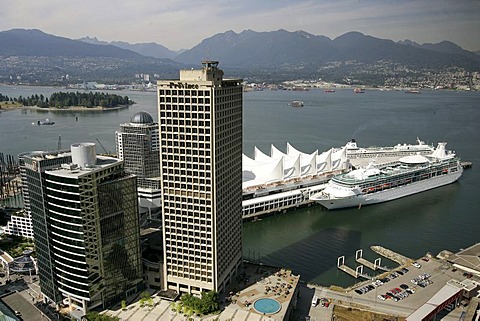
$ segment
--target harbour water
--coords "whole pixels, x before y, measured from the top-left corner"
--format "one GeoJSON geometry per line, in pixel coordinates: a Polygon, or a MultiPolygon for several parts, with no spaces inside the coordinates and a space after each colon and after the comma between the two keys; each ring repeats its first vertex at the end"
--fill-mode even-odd
{"type": "MultiPolygon", "coordinates": [[[[244,131],[243,148],[245,154],[252,156],[254,145],[268,154],[272,144],[284,151],[287,141],[301,151],[310,153],[317,149],[321,152],[344,144],[353,137],[360,146],[389,146],[399,143],[414,143],[417,137],[433,145],[440,141],[448,142],[447,148],[455,150],[462,160],[473,162],[473,167],[467,170],[457,183],[402,199],[361,208],[327,211],[316,205],[244,224],[244,258],[267,264],[291,268],[295,274],[301,274],[304,281],[326,285],[351,285],[355,280],[336,269],[337,257],[345,254],[347,265],[354,267],[354,256],[357,249],[364,248],[364,257],[372,260],[377,257],[368,247],[379,244],[410,257],[417,258],[428,252],[435,254],[444,249],[455,251],[480,241],[480,204],[478,200],[480,176],[478,169],[480,158],[480,92],[427,91],[414,95],[408,95],[402,92],[369,90],[360,95],[346,89],[327,94],[323,90],[297,91],[270,91],[250,92],[244,93],[244,131]],[[294,100],[304,101],[304,108],[293,108],[287,104],[294,100]]],[[[142,110],[149,112],[157,120],[156,96],[154,92],[119,91],[120,96],[127,95],[138,103],[126,109],[104,112],[85,111],[79,112],[41,112],[25,110],[0,111],[0,152],[15,155],[23,151],[56,149],[60,134],[63,149],[75,142],[99,140],[108,152],[115,149],[114,132],[135,113],[142,110]],[[56,123],[52,126],[31,126],[32,122],[47,118],[56,123]]],[[[0,86],[0,93],[13,97],[41,94],[48,96],[59,88],[0,86]]],[[[99,145],[96,151],[104,152],[99,145]]],[[[395,266],[391,261],[384,264],[395,266]]]]}

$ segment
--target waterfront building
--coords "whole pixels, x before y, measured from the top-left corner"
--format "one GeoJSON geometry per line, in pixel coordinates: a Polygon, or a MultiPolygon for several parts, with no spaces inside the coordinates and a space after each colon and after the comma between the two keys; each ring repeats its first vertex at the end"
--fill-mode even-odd
{"type": "Polygon", "coordinates": [[[236,272],[242,261],[242,107],[243,101],[241,79],[223,79],[223,72],[216,61],[205,61],[201,70],[180,70],[180,80],[162,80],[157,82],[160,135],[160,144],[164,269],[164,288],[196,294],[208,290],[222,291],[236,272]]]}
{"type": "Polygon", "coordinates": [[[286,153],[284,153],[272,145],[270,155],[265,154],[255,146],[253,158],[243,155],[243,185],[242,218],[247,219],[255,219],[263,215],[284,211],[313,203],[309,198],[323,189],[330,178],[334,175],[350,169],[350,164],[347,158],[347,148],[334,149],[334,148],[320,154],[317,150],[310,154],[304,153],[296,149],[288,143],[286,153]]]}
{"type": "Polygon", "coordinates": [[[104,307],[140,290],[143,286],[140,246],[140,236],[135,176],[125,173],[122,161],[111,157],[97,156],[94,143],[72,144],[70,153],[58,154],[42,152],[25,156],[25,171],[31,209],[41,291],[46,302],[63,303],[84,314],[95,307],[104,307]],[[52,166],[47,170],[43,170],[41,163],[46,159],[56,159],[57,166],[52,166]]]}
{"type": "Polygon", "coordinates": [[[142,111],[135,114],[131,119],[129,123],[120,124],[120,130],[115,132],[116,144],[116,151],[119,159],[123,161],[125,170],[128,173],[136,175],[137,179],[138,199],[142,217],[149,219],[156,218],[160,215],[161,202],[160,177],[159,129],[158,123],[154,122],[153,117],[147,112],[142,111]]]}

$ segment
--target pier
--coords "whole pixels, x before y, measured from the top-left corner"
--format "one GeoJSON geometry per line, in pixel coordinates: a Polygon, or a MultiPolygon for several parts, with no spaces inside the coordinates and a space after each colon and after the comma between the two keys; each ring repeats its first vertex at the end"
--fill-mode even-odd
{"type": "Polygon", "coordinates": [[[373,263],[363,258],[363,251],[364,250],[360,249],[356,251],[355,260],[359,263],[365,266],[374,271],[379,270],[385,271],[387,272],[392,270],[385,266],[381,266],[381,258],[377,258],[373,263]]]}
{"type": "Polygon", "coordinates": [[[406,257],[391,250],[385,248],[381,246],[371,246],[371,250],[395,262],[396,262],[401,265],[405,265],[412,261],[412,259],[406,257]]]}
{"type": "Polygon", "coordinates": [[[367,274],[363,273],[363,265],[361,265],[357,266],[355,270],[345,265],[345,256],[341,256],[337,258],[337,268],[341,270],[355,278],[359,278],[372,279],[372,277],[367,274]]]}

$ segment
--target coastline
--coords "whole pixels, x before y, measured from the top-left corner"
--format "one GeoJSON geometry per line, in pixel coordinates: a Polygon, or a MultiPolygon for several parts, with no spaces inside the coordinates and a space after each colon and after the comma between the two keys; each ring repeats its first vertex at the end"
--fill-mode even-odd
{"type": "Polygon", "coordinates": [[[0,108],[0,111],[5,110],[5,111],[19,109],[31,110],[40,111],[104,111],[117,110],[127,108],[131,105],[124,105],[113,107],[104,107],[98,106],[94,107],[72,106],[65,107],[61,108],[57,108],[53,107],[43,108],[35,106],[25,106],[21,105],[23,106],[2,106],[2,108],[0,108]]]}

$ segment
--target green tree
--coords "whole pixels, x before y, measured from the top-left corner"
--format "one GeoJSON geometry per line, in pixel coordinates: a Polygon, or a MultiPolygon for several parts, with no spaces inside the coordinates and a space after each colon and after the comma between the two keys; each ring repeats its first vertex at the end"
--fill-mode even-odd
{"type": "Polygon", "coordinates": [[[117,316],[112,316],[105,314],[101,314],[97,312],[93,311],[94,312],[88,312],[82,319],[86,321],[120,321],[120,318],[116,317],[117,316]]]}

